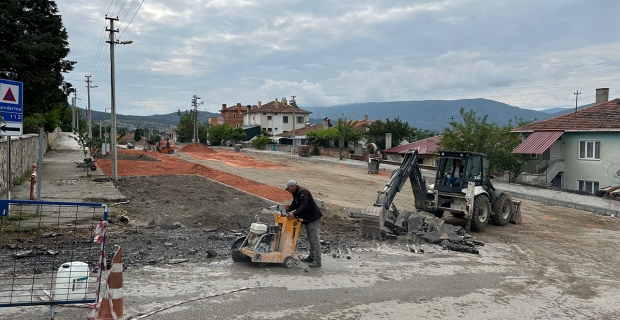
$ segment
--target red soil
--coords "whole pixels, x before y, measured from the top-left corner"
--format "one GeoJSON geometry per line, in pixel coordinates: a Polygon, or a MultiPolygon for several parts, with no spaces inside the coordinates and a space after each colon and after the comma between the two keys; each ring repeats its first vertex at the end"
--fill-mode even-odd
{"type": "Polygon", "coordinates": [[[194,153],[216,153],[216,151],[201,144],[197,143],[192,143],[180,149],[179,151],[183,152],[194,153]]]}
{"type": "MultiPolygon", "coordinates": [[[[280,203],[291,200],[291,195],[286,191],[282,189],[242,178],[219,170],[213,169],[203,165],[186,161],[176,157],[165,154],[155,153],[149,153],[147,154],[162,161],[160,162],[149,161],[117,160],[117,172],[119,177],[128,176],[178,175],[193,174],[208,178],[255,195],[280,203]]],[[[99,159],[96,164],[104,170],[107,176],[111,176],[111,161],[107,161],[104,169],[104,159],[99,159]]],[[[119,150],[119,153],[143,153],[143,151],[133,150],[119,150]]]]}

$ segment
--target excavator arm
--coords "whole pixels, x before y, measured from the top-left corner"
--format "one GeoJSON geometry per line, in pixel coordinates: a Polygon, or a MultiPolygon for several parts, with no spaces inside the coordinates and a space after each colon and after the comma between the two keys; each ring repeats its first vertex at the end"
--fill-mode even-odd
{"type": "Polygon", "coordinates": [[[366,207],[361,217],[361,231],[364,236],[374,238],[383,238],[386,233],[386,223],[390,222],[392,216],[397,213],[396,208],[392,212],[393,201],[397,193],[401,191],[407,179],[410,181],[415,200],[415,207],[419,210],[426,210],[426,186],[419,168],[418,161],[418,149],[409,149],[405,155],[404,159],[399,169],[395,170],[388,182],[382,190],[378,191],[377,199],[374,205],[366,207]]]}
{"type": "Polygon", "coordinates": [[[418,149],[409,149],[405,155],[404,159],[401,164],[400,168],[394,171],[390,179],[383,190],[379,191],[377,199],[374,205],[376,207],[382,207],[389,210],[397,193],[401,191],[407,179],[410,181],[415,200],[415,207],[419,210],[426,210],[426,185],[419,168],[418,159],[418,149]]]}

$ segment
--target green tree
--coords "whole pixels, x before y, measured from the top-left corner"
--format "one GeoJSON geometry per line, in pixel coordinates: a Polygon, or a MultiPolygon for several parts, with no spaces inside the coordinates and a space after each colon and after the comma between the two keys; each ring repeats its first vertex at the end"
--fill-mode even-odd
{"type": "Polygon", "coordinates": [[[264,135],[259,135],[261,136],[256,136],[252,141],[251,143],[253,148],[261,150],[263,150],[265,146],[271,142],[268,136],[264,135]]]}
{"type": "Polygon", "coordinates": [[[182,143],[191,142],[194,137],[194,121],[193,112],[186,112],[182,114],[180,110],[176,112],[178,116],[179,114],[180,120],[176,130],[177,134],[177,141],[182,143]]]}
{"type": "Polygon", "coordinates": [[[339,146],[340,152],[340,159],[343,159],[343,152],[346,144],[353,142],[357,142],[362,136],[362,132],[355,129],[355,125],[357,124],[357,121],[346,121],[346,119],[339,119],[337,125],[333,128],[336,128],[337,135],[337,139],[340,140],[339,146]]]}
{"type": "Polygon", "coordinates": [[[367,126],[368,129],[366,135],[369,142],[373,142],[381,149],[385,150],[386,146],[385,133],[391,133],[393,146],[400,144],[404,140],[411,141],[415,141],[433,136],[435,135],[435,132],[428,130],[419,130],[413,127],[410,127],[408,123],[401,121],[398,117],[394,120],[386,119],[385,121],[379,120],[373,122],[367,126]]]}
{"type": "Polygon", "coordinates": [[[317,146],[322,146],[331,141],[338,139],[338,131],[336,127],[332,127],[327,129],[320,129],[309,131],[306,135],[312,145],[317,146]]]}
{"type": "Polygon", "coordinates": [[[222,140],[226,141],[230,139],[232,135],[233,129],[227,122],[223,124],[219,124],[213,125],[209,128],[208,133],[208,138],[211,145],[220,145],[221,141],[222,140]]]}
{"type": "Polygon", "coordinates": [[[501,128],[495,123],[487,123],[488,115],[481,117],[477,117],[474,110],[465,111],[462,107],[460,113],[463,119],[463,123],[451,122],[452,128],[448,128],[444,129],[443,137],[438,144],[441,149],[450,150],[458,150],[484,153],[488,155],[490,170],[493,172],[508,170],[514,173],[519,173],[523,159],[523,155],[519,154],[513,154],[512,150],[522,142],[519,136],[510,131],[515,127],[521,127],[532,123],[534,121],[524,121],[520,118],[516,118],[501,128]]]}
{"type": "Polygon", "coordinates": [[[141,128],[136,128],[134,132],[134,141],[138,142],[139,141],[142,139],[143,133],[143,129],[141,128]]]}
{"type": "Polygon", "coordinates": [[[232,130],[231,137],[235,142],[238,142],[244,140],[246,136],[246,134],[242,127],[237,127],[232,130]]]}
{"type": "MultiPolygon", "coordinates": [[[[70,90],[71,84],[64,81],[62,73],[72,71],[75,61],[64,60],[69,53],[68,36],[55,2],[50,0],[3,0],[0,5],[0,38],[3,42],[0,46],[0,78],[24,82],[23,103],[24,123],[28,123],[25,132],[36,129],[40,126],[40,115],[47,119],[48,112],[54,109],[59,105],[67,106],[67,96],[70,90]]],[[[56,123],[45,124],[45,128],[50,132],[50,127],[56,123]]]]}

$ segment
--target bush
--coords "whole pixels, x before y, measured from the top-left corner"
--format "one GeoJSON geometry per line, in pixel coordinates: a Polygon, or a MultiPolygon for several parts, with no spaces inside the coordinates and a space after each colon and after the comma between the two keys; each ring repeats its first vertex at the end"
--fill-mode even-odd
{"type": "Polygon", "coordinates": [[[253,148],[263,150],[265,146],[266,145],[270,143],[270,141],[269,137],[265,136],[258,136],[253,140],[252,141],[252,146],[253,148]]]}
{"type": "Polygon", "coordinates": [[[319,156],[320,154],[318,147],[315,145],[312,150],[311,153],[312,156],[319,156]]]}

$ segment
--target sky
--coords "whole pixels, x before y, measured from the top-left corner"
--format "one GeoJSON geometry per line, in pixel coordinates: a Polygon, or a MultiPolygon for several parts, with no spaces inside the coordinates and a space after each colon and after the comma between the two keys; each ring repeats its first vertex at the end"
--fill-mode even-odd
{"type": "Polygon", "coordinates": [[[241,0],[55,0],[69,36],[70,53],[67,59],[77,61],[74,70],[64,75],[78,90],[78,108],[87,106],[86,75],[92,75],[91,108],[100,112],[111,106],[110,61],[106,15],[120,19],[114,23],[116,41],[134,41],[129,45],[114,45],[117,113],[131,115],[161,114],[190,109],[193,94],[201,98],[200,111],[218,112],[223,104],[255,105],[295,95],[299,107],[319,107],[361,102],[487,98],[523,108],[538,110],[557,107],[574,107],[577,90],[579,105],[594,103],[596,88],[610,88],[610,99],[620,97],[620,20],[620,0],[457,0],[453,1],[411,0],[334,0],[265,0],[261,1],[241,0]]]}

